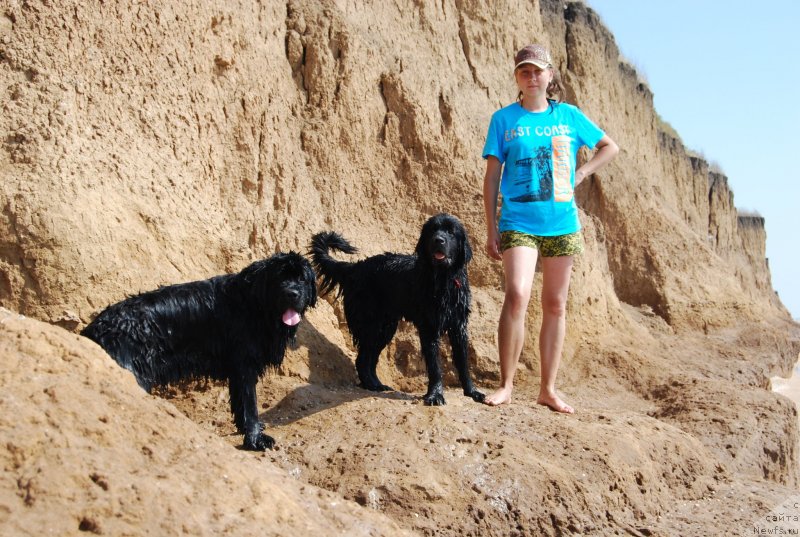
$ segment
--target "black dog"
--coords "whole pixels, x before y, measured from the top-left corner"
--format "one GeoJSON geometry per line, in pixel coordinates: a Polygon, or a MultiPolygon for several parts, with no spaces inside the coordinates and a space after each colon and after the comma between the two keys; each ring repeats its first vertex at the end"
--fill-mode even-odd
{"type": "Polygon", "coordinates": [[[206,377],[229,382],[230,407],[238,431],[244,434],[244,448],[254,450],[264,450],[274,445],[274,439],[263,433],[263,426],[259,421],[255,386],[268,365],[277,366],[282,363],[288,342],[294,338],[301,318],[307,307],[314,307],[317,298],[315,275],[310,263],[296,252],[278,254],[253,263],[237,274],[222,275],[205,280],[168,286],[132,297],[110,306],[100,313],[81,333],[99,344],[123,367],[133,372],[140,386],[149,392],[153,386],[163,385],[189,377],[206,377]]]}
{"type": "Polygon", "coordinates": [[[375,374],[380,353],[393,338],[401,318],[411,321],[417,328],[429,379],[427,392],[423,399],[426,405],[445,405],[439,354],[439,342],[443,333],[447,333],[452,347],[453,357],[464,394],[482,403],[485,395],[474,388],[468,371],[467,328],[471,297],[466,267],[473,256],[465,229],[459,220],[451,215],[439,214],[429,219],[423,226],[414,255],[387,253],[353,263],[334,260],[328,252],[332,249],[351,254],[357,251],[341,236],[333,232],[319,233],[312,238],[311,252],[314,266],[321,278],[320,293],[327,294],[337,286],[343,299],[345,316],[358,352],[356,366],[361,386],[372,391],[390,390],[375,374]]]}

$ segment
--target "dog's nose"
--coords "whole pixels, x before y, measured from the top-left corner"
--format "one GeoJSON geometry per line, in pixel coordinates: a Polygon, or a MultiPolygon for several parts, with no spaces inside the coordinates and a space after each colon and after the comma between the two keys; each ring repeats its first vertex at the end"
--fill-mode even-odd
{"type": "Polygon", "coordinates": [[[296,289],[290,288],[286,290],[286,295],[290,298],[297,298],[300,294],[298,290],[296,289]]]}
{"type": "Polygon", "coordinates": [[[442,245],[446,242],[445,241],[444,237],[440,236],[435,236],[434,239],[435,243],[442,245]]]}

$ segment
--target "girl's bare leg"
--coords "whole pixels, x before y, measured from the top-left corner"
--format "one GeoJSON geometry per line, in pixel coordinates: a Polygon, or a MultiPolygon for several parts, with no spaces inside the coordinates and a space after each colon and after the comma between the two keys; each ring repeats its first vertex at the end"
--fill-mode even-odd
{"type": "Polygon", "coordinates": [[[491,406],[501,405],[510,401],[513,388],[513,381],[524,342],[526,312],[530,298],[538,251],[528,247],[514,247],[503,252],[503,264],[505,279],[505,296],[498,328],[498,343],[501,375],[500,386],[496,391],[485,398],[485,403],[491,406]]]}
{"type": "Polygon", "coordinates": [[[543,316],[539,342],[541,365],[541,380],[540,391],[537,402],[548,407],[554,411],[565,413],[574,413],[574,409],[558,397],[555,386],[556,378],[560,362],[566,330],[566,305],[573,260],[573,256],[563,256],[559,257],[542,258],[543,287],[542,292],[542,312],[543,316]]]}

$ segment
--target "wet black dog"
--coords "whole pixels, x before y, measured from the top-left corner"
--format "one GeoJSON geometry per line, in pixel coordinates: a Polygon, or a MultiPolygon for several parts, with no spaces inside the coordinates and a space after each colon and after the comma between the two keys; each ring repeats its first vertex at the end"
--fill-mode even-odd
{"type": "Polygon", "coordinates": [[[456,218],[446,214],[439,214],[429,219],[423,226],[414,255],[387,253],[352,263],[334,260],[329,253],[331,249],[351,254],[357,251],[342,236],[332,232],[316,234],[312,239],[311,252],[314,266],[321,279],[320,294],[326,294],[338,287],[343,300],[345,316],[358,352],[356,366],[361,386],[372,391],[391,390],[377,378],[376,369],[380,353],[393,338],[401,317],[413,323],[418,331],[429,380],[424,402],[428,405],[445,405],[439,351],[440,338],[446,332],[451,343],[453,358],[464,394],[479,402],[484,400],[484,394],[474,388],[469,374],[467,346],[471,295],[467,274],[467,265],[473,256],[464,225],[456,218]]]}
{"type": "Polygon", "coordinates": [[[278,254],[250,265],[239,273],[219,276],[205,280],[168,286],[128,298],[103,310],[81,333],[99,344],[123,367],[133,372],[140,386],[149,392],[152,387],[192,377],[228,380],[231,410],[238,431],[244,434],[244,447],[255,451],[273,447],[274,439],[263,433],[263,425],[259,422],[255,385],[267,366],[281,365],[287,345],[294,337],[303,312],[316,304],[316,278],[310,263],[296,252],[278,254]]]}

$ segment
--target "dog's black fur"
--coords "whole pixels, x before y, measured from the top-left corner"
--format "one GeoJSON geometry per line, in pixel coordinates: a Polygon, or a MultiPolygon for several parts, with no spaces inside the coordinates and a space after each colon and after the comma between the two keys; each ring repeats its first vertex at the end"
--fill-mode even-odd
{"type": "Polygon", "coordinates": [[[447,332],[452,348],[453,358],[464,394],[481,403],[485,395],[474,388],[468,369],[468,321],[471,297],[466,267],[473,256],[464,225],[452,215],[440,214],[429,219],[423,226],[414,255],[387,253],[351,263],[335,260],[328,254],[331,249],[351,254],[358,251],[336,232],[319,233],[313,236],[311,247],[312,262],[320,278],[320,294],[327,294],[338,286],[338,295],[343,296],[345,316],[358,352],[356,366],[361,386],[372,391],[391,390],[377,378],[376,369],[380,353],[393,338],[401,318],[411,321],[417,328],[428,375],[428,389],[423,401],[428,405],[445,405],[439,353],[440,337],[447,332]]]}
{"type": "Polygon", "coordinates": [[[316,277],[310,263],[296,252],[278,254],[251,264],[239,273],[218,276],[205,280],[168,286],[128,298],[103,310],[81,333],[99,344],[123,367],[133,372],[140,386],[149,392],[154,386],[168,384],[185,378],[202,377],[228,381],[231,411],[238,431],[244,434],[244,449],[263,450],[274,446],[274,439],[263,433],[263,426],[259,421],[255,388],[258,380],[267,367],[281,365],[287,345],[295,336],[300,315],[317,302],[316,277]]]}

